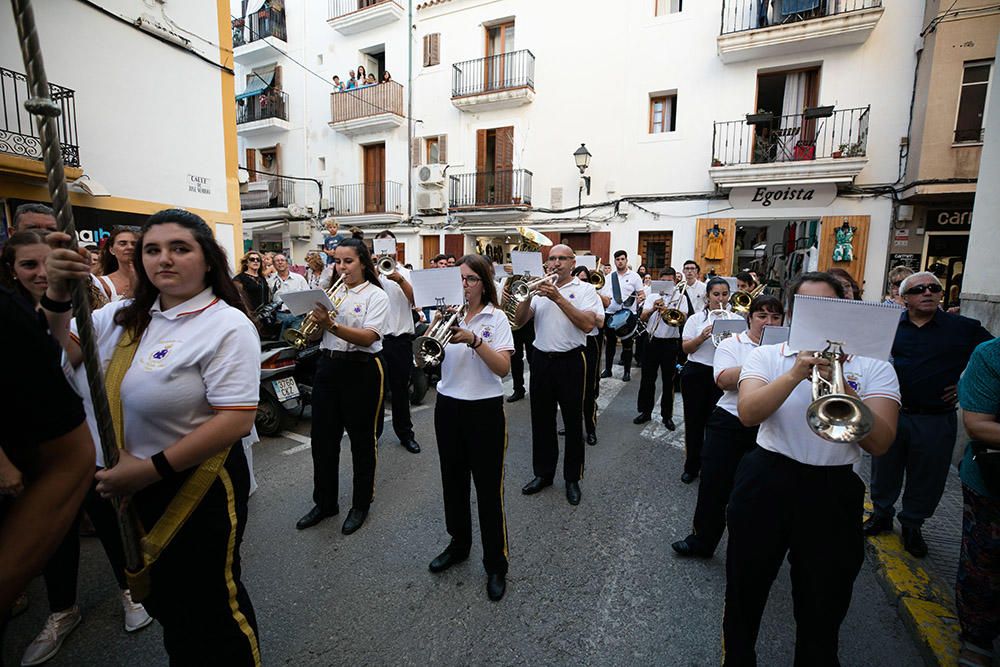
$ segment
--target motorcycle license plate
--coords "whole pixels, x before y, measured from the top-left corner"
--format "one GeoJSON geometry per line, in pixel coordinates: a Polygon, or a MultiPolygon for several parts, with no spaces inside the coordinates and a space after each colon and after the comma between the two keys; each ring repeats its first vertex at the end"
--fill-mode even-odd
{"type": "Polygon", "coordinates": [[[299,397],[300,393],[296,382],[293,377],[289,377],[271,381],[278,400],[282,402],[299,397]]]}

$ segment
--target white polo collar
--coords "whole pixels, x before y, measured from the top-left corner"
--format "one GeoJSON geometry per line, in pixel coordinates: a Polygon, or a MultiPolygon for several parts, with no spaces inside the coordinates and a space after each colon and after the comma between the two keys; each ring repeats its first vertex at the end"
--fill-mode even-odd
{"type": "Polygon", "coordinates": [[[175,320],[183,316],[196,314],[203,311],[218,301],[211,288],[207,287],[203,291],[191,298],[167,310],[162,310],[160,303],[160,296],[158,296],[150,308],[150,314],[157,315],[169,320],[175,320]]]}

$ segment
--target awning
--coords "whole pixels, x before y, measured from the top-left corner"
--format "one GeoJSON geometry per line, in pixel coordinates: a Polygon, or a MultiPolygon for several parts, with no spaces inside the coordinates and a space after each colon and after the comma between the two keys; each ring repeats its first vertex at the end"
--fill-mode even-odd
{"type": "Polygon", "coordinates": [[[244,91],[236,95],[236,100],[240,100],[257,94],[271,86],[273,80],[274,72],[272,71],[262,75],[255,73],[251,75],[244,91]]]}

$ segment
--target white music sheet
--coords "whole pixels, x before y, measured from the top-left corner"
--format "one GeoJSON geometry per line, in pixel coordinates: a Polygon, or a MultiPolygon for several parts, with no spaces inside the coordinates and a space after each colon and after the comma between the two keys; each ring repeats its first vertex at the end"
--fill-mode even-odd
{"type": "Polygon", "coordinates": [[[802,351],[822,351],[829,341],[841,342],[845,353],[883,360],[889,359],[901,312],[898,306],[871,302],[799,295],[795,295],[792,320],[788,343],[790,349],[802,351]]]}
{"type": "Polygon", "coordinates": [[[306,314],[314,309],[317,303],[321,303],[329,310],[333,310],[334,305],[324,290],[320,289],[311,289],[292,292],[281,293],[281,298],[283,302],[289,309],[292,314],[297,316],[306,314]]]}
{"type": "Polygon", "coordinates": [[[597,257],[593,255],[577,255],[575,263],[577,267],[583,266],[592,271],[596,270],[597,257]]]}
{"type": "Polygon", "coordinates": [[[772,345],[784,343],[788,340],[789,334],[789,326],[777,326],[772,325],[763,327],[760,345],[772,345]]]}
{"type": "Polygon", "coordinates": [[[714,335],[726,332],[733,333],[739,333],[746,330],[748,328],[748,324],[745,319],[739,318],[741,319],[718,319],[713,322],[712,334],[714,335]]]}
{"type": "Polygon", "coordinates": [[[652,280],[649,286],[649,293],[659,295],[665,297],[671,296],[675,290],[676,286],[674,282],[669,280],[659,281],[661,280],[652,280]]]}
{"type": "Polygon", "coordinates": [[[542,277],[544,273],[542,262],[542,256],[540,252],[511,251],[511,257],[514,275],[529,275],[535,277],[542,277]]]}
{"type": "Polygon", "coordinates": [[[507,272],[503,265],[498,263],[494,263],[493,265],[495,277],[498,279],[509,277],[510,274],[507,272]]]}
{"type": "Polygon", "coordinates": [[[462,305],[465,301],[461,277],[461,269],[457,267],[444,267],[435,269],[415,270],[410,273],[410,282],[413,289],[415,306],[419,308],[432,307],[443,305],[452,306],[462,305]]]}
{"type": "Polygon", "coordinates": [[[737,279],[734,277],[729,277],[727,276],[722,278],[728,283],[731,294],[738,291],[737,284],[737,279]]]}
{"type": "Polygon", "coordinates": [[[392,238],[384,238],[380,239],[373,239],[373,246],[375,256],[382,255],[395,255],[396,251],[396,240],[392,238]]]}

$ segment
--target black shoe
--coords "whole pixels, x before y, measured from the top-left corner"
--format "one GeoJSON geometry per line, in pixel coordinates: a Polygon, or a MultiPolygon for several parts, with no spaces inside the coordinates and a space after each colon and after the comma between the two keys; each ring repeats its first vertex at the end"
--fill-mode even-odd
{"type": "Polygon", "coordinates": [[[685,484],[690,484],[697,479],[698,475],[687,472],[684,472],[681,477],[681,481],[685,484]]]}
{"type": "Polygon", "coordinates": [[[586,441],[587,445],[593,446],[597,444],[597,439],[596,434],[592,433],[588,433],[586,436],[586,441]]]}
{"type": "Polygon", "coordinates": [[[452,566],[467,560],[469,553],[469,547],[463,549],[452,542],[444,551],[431,561],[429,565],[429,570],[433,573],[439,573],[444,571],[452,566]]]}
{"type": "Polygon", "coordinates": [[[318,506],[314,506],[307,514],[300,518],[296,525],[297,529],[301,530],[312,527],[324,519],[338,514],[340,509],[335,507],[333,511],[324,511],[318,506]]]}
{"type": "Polygon", "coordinates": [[[602,372],[600,377],[603,378],[608,378],[612,377],[612,373],[610,370],[606,370],[602,372]]]}
{"type": "Polygon", "coordinates": [[[512,403],[521,400],[525,397],[525,390],[515,390],[512,395],[507,398],[507,403],[512,403]]]}
{"type": "Polygon", "coordinates": [[[670,431],[674,431],[676,428],[676,426],[672,418],[665,418],[664,423],[665,427],[670,431]]]}
{"type": "Polygon", "coordinates": [[[558,433],[559,436],[564,436],[566,435],[566,431],[565,428],[559,430],[558,433]]]}
{"type": "Polygon", "coordinates": [[[674,550],[679,556],[684,557],[711,558],[713,554],[705,552],[705,551],[696,547],[686,539],[675,542],[671,545],[674,550]]]}
{"type": "Polygon", "coordinates": [[[651,421],[651,414],[646,412],[640,412],[633,420],[633,424],[642,424],[651,421]]]}
{"type": "Polygon", "coordinates": [[[566,481],[566,496],[569,503],[575,506],[579,504],[581,499],[581,490],[577,481],[566,481]]]}
{"type": "Polygon", "coordinates": [[[914,527],[902,526],[902,539],[904,547],[910,554],[917,558],[924,558],[928,552],[928,548],[921,531],[921,527],[914,527]]]}
{"type": "Polygon", "coordinates": [[[407,440],[400,443],[405,449],[411,453],[416,454],[420,453],[421,451],[420,445],[412,438],[407,440]]]}
{"type": "Polygon", "coordinates": [[[488,574],[487,587],[486,585],[488,597],[492,601],[497,601],[501,600],[505,593],[506,586],[505,575],[497,573],[488,574]]]}
{"type": "Polygon", "coordinates": [[[352,508],[349,512],[347,517],[342,527],[342,533],[346,535],[350,535],[359,529],[364,524],[369,510],[363,510],[352,508]]]}
{"type": "Polygon", "coordinates": [[[552,478],[536,477],[522,488],[522,494],[527,495],[532,495],[539,492],[546,487],[551,486],[553,482],[552,478]]]}
{"type": "Polygon", "coordinates": [[[875,536],[885,532],[891,532],[893,529],[893,521],[892,517],[885,516],[873,513],[862,523],[862,531],[865,536],[875,536]]]}
{"type": "Polygon", "coordinates": [[[622,380],[626,382],[630,381],[631,379],[630,370],[626,369],[623,375],[622,380]]]}

